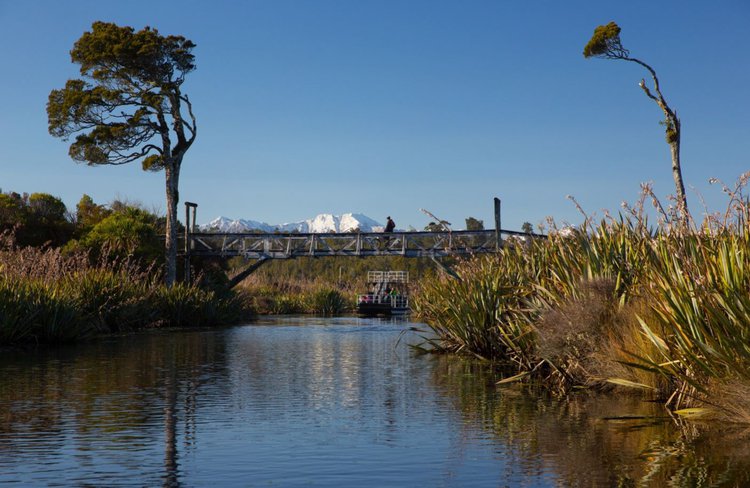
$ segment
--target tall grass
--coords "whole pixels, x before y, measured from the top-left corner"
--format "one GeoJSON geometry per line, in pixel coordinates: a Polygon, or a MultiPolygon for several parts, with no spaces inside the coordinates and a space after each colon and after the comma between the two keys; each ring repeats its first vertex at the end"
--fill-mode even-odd
{"type": "Polygon", "coordinates": [[[158,326],[198,326],[229,322],[237,319],[241,308],[239,301],[235,296],[219,297],[213,292],[193,286],[179,285],[169,289],[162,285],[160,273],[153,269],[127,260],[110,260],[103,258],[93,263],[83,254],[66,255],[56,249],[20,248],[15,246],[11,236],[4,235],[0,241],[0,345],[27,342],[58,342],[73,341],[104,333],[113,333],[158,326]]]}
{"type": "Polygon", "coordinates": [[[413,302],[414,312],[428,323],[437,334],[438,340],[430,340],[432,346],[440,350],[459,352],[464,351],[483,358],[501,358],[518,363],[521,368],[531,368],[534,339],[534,332],[531,326],[538,313],[532,299],[535,291],[525,269],[505,254],[498,257],[486,257],[462,262],[457,268],[458,280],[445,277],[423,282],[417,292],[417,297],[413,302]]]}
{"type": "Polygon", "coordinates": [[[338,315],[354,311],[356,292],[352,286],[339,287],[323,281],[315,280],[269,280],[257,277],[242,286],[242,290],[249,297],[254,308],[258,313],[269,314],[312,314],[328,316],[338,315]]]}
{"type": "Polygon", "coordinates": [[[516,364],[521,377],[533,371],[555,388],[563,391],[576,386],[629,386],[646,390],[663,399],[669,407],[685,415],[709,414],[750,421],[750,398],[726,394],[731,391],[750,391],[750,236],[746,230],[748,210],[735,195],[730,212],[707,219],[700,227],[679,225],[665,212],[656,228],[649,227],[641,210],[592,225],[589,219],[579,230],[568,234],[554,233],[545,241],[509,243],[496,257],[474,258],[456,267],[461,280],[435,279],[422,284],[413,300],[414,308],[438,336],[431,342],[435,349],[468,352],[475,355],[516,364]]]}

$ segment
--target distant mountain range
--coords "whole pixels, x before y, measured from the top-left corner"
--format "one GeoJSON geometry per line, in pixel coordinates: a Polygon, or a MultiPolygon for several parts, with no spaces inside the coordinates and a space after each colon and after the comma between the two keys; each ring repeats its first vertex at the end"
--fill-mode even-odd
{"type": "Polygon", "coordinates": [[[252,231],[273,232],[327,233],[343,233],[356,231],[367,232],[378,232],[383,230],[384,226],[373,219],[362,214],[350,213],[345,213],[341,215],[320,214],[311,219],[295,222],[275,225],[252,220],[240,219],[235,220],[225,217],[219,217],[205,224],[197,226],[204,232],[235,232],[239,233],[252,231]]]}

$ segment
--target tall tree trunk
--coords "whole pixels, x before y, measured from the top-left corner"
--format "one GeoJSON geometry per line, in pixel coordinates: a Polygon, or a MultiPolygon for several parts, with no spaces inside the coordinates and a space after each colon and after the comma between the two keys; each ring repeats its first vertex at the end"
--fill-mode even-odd
{"type": "Polygon", "coordinates": [[[684,223],[687,223],[688,217],[688,210],[685,189],[682,177],[680,161],[680,132],[679,121],[675,119],[675,130],[673,139],[668,141],[670,148],[672,163],[672,171],[676,189],[677,204],[680,216],[684,223]]]}
{"type": "Polygon", "coordinates": [[[165,165],[166,189],[166,199],[167,203],[166,214],[166,233],[165,248],[166,266],[165,283],[168,287],[172,287],[176,280],[177,262],[177,244],[178,232],[177,209],[179,198],[178,187],[180,162],[171,162],[165,165]]]}

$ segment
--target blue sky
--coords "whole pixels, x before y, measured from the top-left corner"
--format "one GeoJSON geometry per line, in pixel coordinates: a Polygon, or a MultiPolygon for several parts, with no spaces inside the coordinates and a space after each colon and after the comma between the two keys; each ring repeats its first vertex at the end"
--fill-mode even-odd
{"type": "MultiPolygon", "coordinates": [[[[45,107],[49,92],[79,74],[68,56],[73,44],[97,19],[140,28],[149,24],[164,34],[181,34],[195,42],[197,67],[183,87],[192,99],[200,131],[181,168],[181,199],[197,202],[199,223],[220,215],[279,223],[300,220],[321,213],[361,212],[382,222],[391,214],[400,227],[422,227],[430,220],[418,210],[424,207],[462,229],[467,215],[492,223],[492,197],[503,199],[503,228],[518,229],[525,220],[536,225],[548,216],[578,224],[582,219],[565,195],[573,194],[588,212],[617,211],[622,201],[635,201],[641,182],[652,181],[657,194],[665,198],[674,190],[659,109],[636,85],[647,73],[633,63],[583,58],[581,52],[596,26],[614,20],[622,27],[621,39],[632,54],[655,67],[665,96],[682,120],[682,160],[685,183],[699,191],[712,211],[723,210],[726,201],[719,188],[706,182],[712,176],[730,183],[750,168],[750,35],[750,1],[732,1],[425,1],[407,0],[127,1],[0,1],[0,54],[6,67],[0,81],[0,187],[3,191],[46,192],[61,197],[71,209],[85,192],[101,204],[120,197],[164,212],[164,174],[144,173],[139,165],[90,167],[72,162],[65,143],[48,135],[45,107]]],[[[687,189],[694,215],[703,212],[698,196],[687,189]]]]}

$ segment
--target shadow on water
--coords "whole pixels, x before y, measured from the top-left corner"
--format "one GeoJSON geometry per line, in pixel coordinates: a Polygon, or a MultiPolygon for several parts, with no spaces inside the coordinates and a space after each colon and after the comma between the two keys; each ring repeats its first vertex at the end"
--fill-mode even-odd
{"type": "Polygon", "coordinates": [[[655,487],[671,486],[712,487],[720,486],[737,487],[750,486],[750,430],[746,426],[688,423],[671,417],[661,404],[645,401],[641,397],[619,394],[575,393],[563,398],[555,398],[535,386],[524,385],[494,386],[499,377],[497,373],[476,361],[442,357],[434,370],[434,382],[462,413],[470,425],[477,423],[508,447],[506,452],[514,456],[512,462],[523,467],[529,475],[546,469],[555,472],[560,486],[655,487]]]}

